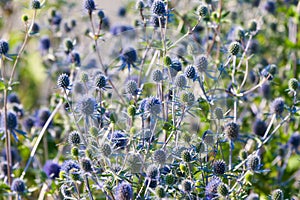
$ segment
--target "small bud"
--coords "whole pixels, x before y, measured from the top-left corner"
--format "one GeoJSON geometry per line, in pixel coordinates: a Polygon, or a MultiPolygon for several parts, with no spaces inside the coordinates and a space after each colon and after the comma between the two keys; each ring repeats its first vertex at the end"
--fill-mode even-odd
{"type": "Polygon", "coordinates": [[[130,117],[134,117],[136,114],[136,107],[134,105],[130,105],[127,109],[127,113],[130,117]]]}
{"type": "Polygon", "coordinates": [[[154,160],[160,164],[164,164],[166,161],[167,157],[165,151],[161,150],[156,150],[154,153],[154,160]]]}
{"type": "Polygon", "coordinates": [[[74,146],[73,148],[72,146],[71,152],[72,156],[77,157],[78,157],[79,153],[79,151],[78,147],[74,146]]]}
{"type": "Polygon", "coordinates": [[[284,195],[282,190],[280,189],[278,189],[272,192],[272,196],[271,199],[274,200],[283,200],[284,199],[284,195]]]}
{"type": "Polygon", "coordinates": [[[247,163],[248,169],[254,171],[258,170],[260,166],[260,157],[257,155],[253,155],[248,159],[247,163]]]}
{"type": "Polygon", "coordinates": [[[223,183],[219,184],[219,185],[217,189],[218,194],[223,197],[226,197],[229,193],[229,189],[227,185],[223,183]]]}
{"type": "Polygon", "coordinates": [[[75,145],[76,146],[80,144],[81,143],[81,139],[79,133],[76,131],[72,131],[74,132],[71,132],[69,136],[69,140],[68,140],[71,145],[75,145]]]}
{"type": "Polygon", "coordinates": [[[28,15],[25,14],[23,15],[22,16],[22,20],[25,24],[26,21],[27,23],[29,18],[28,15]]]}
{"type": "Polygon", "coordinates": [[[182,188],[184,192],[188,193],[192,191],[192,182],[191,181],[186,179],[187,180],[183,180],[181,184],[182,188]]]}
{"type": "Polygon", "coordinates": [[[294,91],[294,92],[298,90],[299,86],[299,83],[297,79],[295,78],[293,78],[289,80],[288,85],[290,91],[294,91]]]}
{"type": "Polygon", "coordinates": [[[232,42],[229,46],[228,51],[231,55],[235,56],[239,53],[240,45],[238,42],[232,42]]]}
{"type": "Polygon", "coordinates": [[[39,0],[32,0],[31,7],[33,9],[38,10],[36,9],[41,9],[41,4],[39,0]]]}
{"type": "Polygon", "coordinates": [[[161,186],[160,186],[156,188],[156,193],[159,198],[164,198],[166,195],[166,193],[163,187],[161,186]]]}
{"type": "Polygon", "coordinates": [[[183,161],[188,163],[192,161],[192,157],[189,151],[187,150],[185,150],[181,152],[181,157],[183,161]]]}
{"type": "Polygon", "coordinates": [[[203,18],[207,18],[209,14],[209,12],[208,7],[204,5],[200,5],[197,10],[199,16],[203,18]]]}

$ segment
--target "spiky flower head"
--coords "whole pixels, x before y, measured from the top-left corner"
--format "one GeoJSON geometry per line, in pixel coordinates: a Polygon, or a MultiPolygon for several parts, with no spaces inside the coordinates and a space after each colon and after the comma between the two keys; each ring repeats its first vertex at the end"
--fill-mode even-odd
{"type": "Polygon", "coordinates": [[[154,14],[160,16],[164,16],[166,14],[166,10],[164,2],[161,0],[156,0],[152,3],[151,10],[152,14],[154,14]]]}
{"type": "Polygon", "coordinates": [[[147,100],[145,104],[145,110],[147,113],[148,111],[150,115],[155,115],[155,116],[161,113],[162,109],[162,105],[159,99],[155,97],[150,97],[148,98],[147,99],[147,100]]]}
{"type": "Polygon", "coordinates": [[[239,126],[238,124],[234,122],[229,122],[231,123],[226,124],[224,132],[227,138],[231,140],[236,140],[238,138],[239,132],[239,126]]]}
{"type": "Polygon", "coordinates": [[[41,9],[41,4],[39,0],[32,0],[31,4],[31,8],[37,10],[37,9],[41,9]]]}
{"type": "Polygon", "coordinates": [[[199,16],[203,18],[207,18],[209,14],[209,11],[207,6],[205,5],[201,5],[197,8],[197,12],[199,16]]]}
{"type": "Polygon", "coordinates": [[[101,20],[105,18],[105,14],[103,10],[99,10],[97,14],[100,20],[101,20]]]}
{"type": "Polygon", "coordinates": [[[192,157],[191,153],[187,150],[183,150],[181,153],[181,158],[184,162],[188,163],[192,161],[192,157]]]}
{"type": "Polygon", "coordinates": [[[91,163],[90,159],[86,158],[82,158],[80,162],[81,162],[81,166],[83,170],[83,171],[88,172],[92,172],[93,171],[92,166],[92,161],[91,163]]]}
{"type": "Polygon", "coordinates": [[[228,51],[231,55],[235,56],[239,53],[240,47],[240,43],[238,42],[232,42],[229,46],[228,51]]]}
{"type": "Polygon", "coordinates": [[[291,78],[293,79],[290,79],[288,83],[288,87],[290,91],[294,91],[294,92],[298,90],[299,88],[299,83],[297,79],[295,78],[291,78]]]}
{"type": "Polygon", "coordinates": [[[153,155],[155,161],[160,164],[164,164],[165,163],[167,158],[166,153],[164,150],[159,149],[158,151],[157,149],[154,153],[154,157],[153,155]]]}
{"type": "Polygon", "coordinates": [[[205,188],[205,194],[207,198],[211,199],[215,197],[216,196],[218,191],[217,190],[218,186],[222,183],[221,179],[219,177],[213,176],[209,181],[205,188]]]}
{"type": "Polygon", "coordinates": [[[114,131],[112,134],[111,133],[109,140],[110,138],[116,149],[117,148],[124,149],[126,147],[128,140],[125,133],[119,130],[114,131]]]}
{"type": "Polygon", "coordinates": [[[81,80],[83,83],[87,83],[89,81],[89,77],[88,74],[84,73],[82,74],[81,75],[81,80]]]}
{"type": "Polygon", "coordinates": [[[152,79],[154,82],[158,82],[157,83],[162,81],[163,79],[163,74],[161,70],[157,69],[153,71],[152,74],[152,79]]]}
{"type": "Polygon", "coordinates": [[[173,174],[171,173],[170,173],[166,175],[165,180],[167,185],[173,185],[175,181],[175,178],[173,174]]]}
{"type": "Polygon", "coordinates": [[[281,189],[277,189],[273,191],[272,194],[271,199],[274,200],[283,200],[284,198],[284,194],[282,190],[281,189]]]}
{"type": "Polygon", "coordinates": [[[260,119],[257,119],[253,124],[252,129],[255,134],[259,136],[263,137],[267,129],[267,124],[265,123],[266,122],[260,119]]]}
{"type": "Polygon", "coordinates": [[[214,133],[210,130],[206,130],[203,135],[203,140],[206,144],[210,145],[214,145],[215,140],[214,137],[214,133]]]}
{"type": "Polygon", "coordinates": [[[68,174],[69,174],[71,170],[79,171],[80,169],[80,168],[77,162],[73,160],[68,160],[64,161],[64,162],[61,167],[61,171],[63,171],[67,173],[68,174]]]}
{"type": "Polygon", "coordinates": [[[131,172],[134,173],[140,173],[143,166],[143,162],[141,156],[139,154],[135,153],[136,154],[130,154],[128,158],[128,166],[131,172]]]}
{"type": "Polygon", "coordinates": [[[115,198],[119,200],[132,200],[133,198],[133,190],[131,184],[126,182],[123,182],[121,183],[117,186],[115,194],[115,198]]]}
{"type": "Polygon", "coordinates": [[[250,156],[247,162],[247,165],[248,169],[254,171],[259,170],[260,166],[260,157],[257,155],[254,155],[250,156]]]}
{"type": "Polygon", "coordinates": [[[84,6],[83,4],[84,8],[85,9],[90,13],[94,11],[95,9],[96,11],[96,6],[94,0],[84,0],[84,6]]]}
{"type": "Polygon", "coordinates": [[[224,116],[222,108],[218,107],[216,107],[214,111],[214,116],[215,114],[216,119],[220,120],[224,118],[224,116]]]}
{"type": "Polygon", "coordinates": [[[81,142],[80,134],[76,131],[72,131],[69,135],[69,136],[68,140],[70,144],[76,146],[80,144],[81,142]]]}
{"type": "Polygon", "coordinates": [[[75,52],[74,50],[69,53],[71,54],[68,54],[68,59],[67,57],[68,62],[73,64],[77,67],[79,67],[81,64],[80,54],[76,51],[75,52]]]}
{"type": "Polygon", "coordinates": [[[288,142],[289,142],[290,145],[295,149],[297,149],[300,144],[300,135],[297,131],[296,133],[293,133],[290,138],[288,142]]]}
{"type": "Polygon", "coordinates": [[[51,45],[51,44],[50,40],[48,36],[44,36],[40,39],[39,44],[39,46],[40,50],[44,51],[48,51],[51,45]]]}
{"type": "Polygon", "coordinates": [[[192,65],[190,65],[186,67],[185,72],[186,77],[190,79],[195,80],[195,79],[197,76],[195,67],[192,65]]]}
{"type": "Polygon", "coordinates": [[[47,162],[46,160],[45,166],[44,164],[43,170],[46,174],[48,178],[53,179],[58,178],[59,176],[60,171],[61,167],[56,163],[50,160],[48,160],[47,162]]]}
{"type": "Polygon", "coordinates": [[[195,65],[197,68],[199,72],[205,72],[207,70],[208,66],[208,61],[206,56],[205,55],[202,55],[198,56],[195,60],[195,65]]]}
{"type": "Polygon", "coordinates": [[[64,73],[60,75],[57,80],[57,86],[65,90],[68,89],[69,89],[70,84],[70,80],[68,75],[64,73]]]}
{"type": "Polygon", "coordinates": [[[229,189],[228,185],[227,185],[224,183],[220,183],[217,189],[218,194],[223,197],[229,196],[228,195],[229,193],[229,189]]]}
{"type": "Polygon", "coordinates": [[[111,146],[107,143],[105,143],[100,146],[100,151],[105,157],[109,157],[111,155],[112,151],[111,146]]]}
{"type": "Polygon", "coordinates": [[[145,7],[145,2],[144,4],[143,0],[138,0],[136,3],[136,9],[139,10],[143,10],[145,7]]]}
{"type": "Polygon", "coordinates": [[[166,194],[164,187],[160,186],[159,185],[156,189],[156,193],[159,198],[163,198],[167,195],[166,194]]]}
{"type": "Polygon", "coordinates": [[[130,117],[134,117],[136,114],[136,107],[134,105],[130,105],[127,109],[127,113],[130,117]]]}
{"type": "Polygon", "coordinates": [[[106,85],[107,85],[107,80],[106,76],[102,74],[98,74],[95,78],[95,85],[97,89],[105,89],[106,85]]]}
{"type": "Polygon", "coordinates": [[[127,66],[129,71],[130,71],[130,67],[133,66],[135,68],[137,68],[134,63],[137,61],[137,54],[136,50],[132,47],[128,47],[124,49],[123,49],[121,53],[120,58],[122,62],[121,67],[120,65],[120,70],[126,69],[124,68],[127,66]]]}
{"type": "Polygon", "coordinates": [[[250,23],[249,27],[249,31],[254,32],[258,31],[257,30],[257,24],[256,20],[252,20],[250,23]]]}
{"type": "Polygon", "coordinates": [[[189,180],[186,179],[181,182],[182,190],[186,193],[190,193],[191,192],[193,188],[192,187],[192,182],[189,180]]]}
{"type": "Polygon", "coordinates": [[[96,102],[94,98],[90,97],[86,97],[82,99],[77,103],[77,108],[80,114],[84,115],[85,116],[92,116],[94,114],[96,107],[96,102]]]}
{"type": "Polygon", "coordinates": [[[26,191],[26,187],[25,183],[22,179],[18,178],[14,179],[11,186],[11,190],[19,194],[21,194],[25,192],[26,191]]]}
{"type": "Polygon", "coordinates": [[[246,150],[245,149],[241,149],[239,153],[239,157],[242,161],[243,160],[247,159],[248,155],[246,150]]]}
{"type": "Polygon", "coordinates": [[[183,93],[182,93],[181,97],[181,101],[185,103],[189,106],[192,106],[194,104],[195,100],[195,95],[191,92],[185,92],[183,93]]]}
{"type": "MultiPolygon", "coordinates": [[[[171,63],[172,64],[168,65],[170,72],[171,77],[175,77],[176,76],[178,72],[182,70],[182,66],[181,62],[177,59],[173,59],[172,58],[171,63]]],[[[167,60],[165,61],[169,62],[169,60],[167,56],[166,58],[167,60]]]]}
{"type": "Polygon", "coordinates": [[[137,82],[134,80],[129,80],[126,84],[126,92],[131,95],[134,96],[138,95],[139,91],[137,82]]]}
{"type": "Polygon", "coordinates": [[[147,177],[148,177],[152,179],[156,179],[159,173],[159,171],[157,167],[155,167],[157,166],[153,164],[149,166],[148,167],[146,173],[147,177]]]}
{"type": "Polygon", "coordinates": [[[284,101],[283,99],[279,97],[280,98],[276,98],[271,104],[271,112],[279,116],[283,113],[284,109],[284,101]]]}
{"type": "Polygon", "coordinates": [[[180,88],[185,88],[187,85],[187,80],[184,74],[182,74],[177,76],[176,75],[175,81],[175,85],[180,88]]]}
{"type": "Polygon", "coordinates": [[[224,160],[218,160],[214,162],[213,165],[213,170],[215,174],[221,175],[225,173],[226,169],[226,164],[224,160]]]}
{"type": "MultiPolygon", "coordinates": [[[[8,130],[13,131],[17,128],[18,124],[17,114],[16,116],[15,112],[9,111],[7,114],[7,119],[6,123],[7,127],[8,130]]],[[[5,116],[1,115],[1,125],[3,130],[5,125],[4,123],[5,119],[4,121],[4,117],[5,116]]]]}
{"type": "Polygon", "coordinates": [[[9,46],[8,42],[2,39],[0,41],[0,55],[6,55],[7,54],[9,50],[9,46]]]}

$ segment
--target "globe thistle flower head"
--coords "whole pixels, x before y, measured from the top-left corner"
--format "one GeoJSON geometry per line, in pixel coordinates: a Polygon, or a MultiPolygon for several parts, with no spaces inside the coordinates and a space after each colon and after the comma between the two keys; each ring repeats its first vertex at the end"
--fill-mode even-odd
{"type": "Polygon", "coordinates": [[[164,164],[166,162],[167,156],[165,151],[160,149],[158,151],[157,149],[154,153],[154,157],[153,155],[155,161],[160,164],[164,164]]]}
{"type": "Polygon", "coordinates": [[[64,162],[61,167],[61,171],[63,171],[67,173],[68,174],[69,174],[71,170],[80,171],[80,167],[76,161],[72,160],[68,160],[64,161],[64,162]]]}
{"type": "MultiPolygon", "coordinates": [[[[16,141],[18,142],[18,135],[17,137],[16,132],[24,136],[26,135],[26,133],[22,131],[17,129],[18,125],[18,121],[17,116],[15,113],[15,112],[10,111],[7,113],[7,117],[6,126],[7,128],[13,136],[16,141]]],[[[0,131],[4,131],[5,129],[5,120],[3,114],[0,116],[1,118],[1,122],[0,131]]]]}
{"type": "Polygon", "coordinates": [[[93,12],[95,9],[96,11],[96,6],[94,0],[84,0],[83,5],[85,10],[86,9],[89,13],[89,14],[93,12]]]}
{"type": "Polygon", "coordinates": [[[119,200],[132,200],[133,198],[133,191],[132,187],[130,183],[123,182],[119,184],[116,189],[115,194],[115,198],[119,200]]]}
{"type": "Polygon", "coordinates": [[[209,11],[207,6],[205,5],[200,5],[197,9],[197,13],[200,17],[205,18],[207,18],[209,15],[209,11]]]}
{"type": "Polygon", "coordinates": [[[283,113],[284,109],[284,100],[281,98],[276,98],[271,104],[271,113],[273,113],[279,116],[283,113]]]}
{"type": "Polygon", "coordinates": [[[130,154],[128,158],[128,167],[132,173],[140,173],[143,166],[143,164],[141,156],[139,154],[135,153],[136,154],[130,154]]]}
{"type": "Polygon", "coordinates": [[[23,126],[28,133],[32,128],[33,126],[34,128],[35,122],[35,118],[33,117],[29,117],[24,120],[23,121],[23,126]]]}
{"type": "Polygon", "coordinates": [[[161,70],[157,69],[153,71],[152,74],[152,80],[157,83],[161,82],[163,79],[163,74],[161,70]]]}
{"type": "Polygon", "coordinates": [[[229,46],[228,51],[231,55],[235,56],[239,53],[240,47],[240,43],[238,42],[232,42],[229,46]]]}
{"type": "Polygon", "coordinates": [[[105,14],[103,10],[99,10],[97,14],[97,15],[101,21],[102,20],[105,18],[105,14]]]}
{"type": "Polygon", "coordinates": [[[86,97],[82,99],[77,103],[77,112],[78,110],[80,114],[86,116],[93,116],[94,113],[96,109],[97,104],[94,98],[90,97],[86,97]]]}
{"type": "Polygon", "coordinates": [[[92,165],[92,161],[91,163],[90,159],[86,158],[82,158],[80,162],[81,162],[81,169],[82,167],[83,171],[88,172],[92,172],[93,170],[92,165]]]}
{"type": "Polygon", "coordinates": [[[274,14],[276,10],[276,3],[273,1],[269,0],[265,3],[264,8],[267,12],[268,12],[272,14],[274,14]]]}
{"type": "Polygon", "coordinates": [[[295,92],[299,89],[299,83],[297,79],[295,78],[293,78],[289,80],[288,85],[289,90],[295,92]]]}
{"type": "Polygon", "coordinates": [[[57,86],[65,90],[69,90],[70,88],[70,80],[68,75],[64,73],[60,75],[57,80],[57,86]]]}
{"type": "Polygon", "coordinates": [[[69,143],[70,144],[76,146],[80,145],[81,141],[80,134],[76,131],[72,131],[69,135],[68,139],[69,143]]]}
{"type": "Polygon", "coordinates": [[[152,115],[156,116],[160,114],[162,110],[162,105],[159,99],[155,97],[151,97],[147,98],[147,100],[145,104],[145,111],[149,113],[151,115],[152,115]]]}
{"type": "Polygon", "coordinates": [[[7,97],[7,99],[8,103],[14,104],[12,103],[19,104],[20,104],[20,100],[17,94],[15,93],[10,93],[7,97]]]}
{"type": "Polygon", "coordinates": [[[224,116],[222,108],[218,107],[216,107],[214,111],[214,116],[215,114],[216,119],[220,120],[224,118],[224,116]]]}
{"type": "MultiPolygon", "coordinates": [[[[36,114],[36,122],[35,120],[36,124],[35,123],[36,127],[41,128],[45,125],[47,121],[51,114],[50,110],[47,108],[41,108],[43,109],[39,109],[36,114]]],[[[50,124],[51,126],[51,123],[50,124]]]]}
{"type": "Polygon", "coordinates": [[[247,166],[249,170],[255,171],[259,170],[261,164],[260,163],[260,157],[257,155],[253,155],[251,156],[250,156],[247,162],[247,166]]]}
{"type": "Polygon", "coordinates": [[[222,182],[220,178],[218,177],[213,176],[209,181],[205,188],[205,194],[208,199],[211,199],[217,196],[217,194],[218,190],[217,192],[218,187],[222,182]]]}
{"type": "Polygon", "coordinates": [[[100,151],[105,157],[109,157],[111,155],[112,151],[111,146],[107,143],[105,143],[100,146],[100,151]]]}
{"type": "Polygon", "coordinates": [[[115,148],[120,149],[124,149],[126,147],[128,140],[125,133],[119,130],[117,130],[113,132],[109,137],[109,138],[112,142],[113,143],[115,148]]]}
{"type": "Polygon", "coordinates": [[[249,31],[254,32],[256,32],[258,29],[257,25],[258,27],[258,25],[256,20],[252,20],[250,23],[249,27],[249,31]]]}
{"type": "Polygon", "coordinates": [[[159,173],[159,171],[157,167],[153,164],[149,166],[148,167],[146,173],[147,177],[151,179],[156,179],[158,177],[159,173]]]}
{"type": "Polygon", "coordinates": [[[164,198],[166,195],[165,189],[161,186],[160,186],[156,188],[156,195],[160,198],[164,198]]]}
{"type": "Polygon", "coordinates": [[[182,181],[181,184],[182,190],[186,193],[190,193],[192,191],[193,187],[192,186],[192,182],[189,180],[186,179],[182,181]]]}
{"type": "Polygon", "coordinates": [[[139,106],[139,109],[138,109],[140,113],[144,113],[145,111],[145,107],[148,100],[148,98],[144,98],[144,100],[143,98],[139,106]]]}
{"type": "Polygon", "coordinates": [[[122,6],[122,7],[119,8],[118,12],[118,16],[121,17],[125,17],[127,13],[127,12],[126,8],[122,6]]]}
{"type": "Polygon", "coordinates": [[[144,4],[143,0],[138,0],[136,3],[136,9],[139,10],[143,10],[145,7],[145,2],[144,4]]]}
{"type": "Polygon", "coordinates": [[[77,52],[73,50],[74,51],[71,51],[68,55],[67,59],[68,63],[74,64],[76,67],[80,67],[81,63],[81,61],[80,54],[77,52]]]}
{"type": "Polygon", "coordinates": [[[83,95],[85,94],[86,90],[86,89],[83,83],[79,82],[78,82],[74,83],[73,89],[74,93],[74,94],[83,95]]]}
{"type": "Polygon", "coordinates": [[[53,179],[53,180],[59,177],[60,169],[61,169],[60,165],[59,165],[56,163],[50,160],[48,160],[47,162],[46,160],[45,166],[44,164],[43,170],[46,174],[48,178],[53,179]]]}
{"type": "Polygon", "coordinates": [[[63,43],[66,54],[68,54],[74,49],[74,45],[73,41],[69,38],[65,38],[67,39],[64,39],[63,43]]]}
{"type": "Polygon", "coordinates": [[[192,161],[193,158],[192,157],[191,152],[190,154],[189,150],[183,150],[181,153],[181,158],[184,162],[188,163],[192,161]]]}
{"type": "Polygon", "coordinates": [[[236,140],[238,138],[239,134],[239,125],[234,122],[229,122],[231,123],[226,124],[224,132],[225,132],[226,138],[232,140],[236,140]]]}
{"type": "Polygon", "coordinates": [[[37,10],[37,9],[41,9],[41,5],[40,0],[32,0],[31,4],[31,8],[37,10]]]}
{"type": "Polygon", "coordinates": [[[208,67],[208,61],[206,56],[205,55],[202,55],[198,56],[195,60],[195,65],[197,68],[199,72],[206,72],[208,67]]]}
{"type": "Polygon", "coordinates": [[[290,138],[288,142],[292,147],[293,148],[297,150],[300,144],[300,135],[297,131],[296,133],[293,133],[290,138]]]}
{"type": "Polygon", "coordinates": [[[51,44],[50,40],[48,36],[44,36],[40,39],[39,44],[39,49],[43,52],[48,52],[50,48],[51,44]]]}
{"type": "Polygon", "coordinates": [[[14,179],[11,186],[11,190],[19,194],[22,194],[26,192],[26,187],[25,182],[21,179],[19,178],[15,178],[17,179],[14,179]]]}
{"type": "Polygon", "coordinates": [[[194,81],[196,80],[197,76],[196,70],[194,66],[192,65],[188,65],[190,66],[186,67],[185,72],[184,72],[186,77],[193,80],[194,81]]]}
{"type": "Polygon", "coordinates": [[[161,0],[156,0],[152,3],[151,7],[151,11],[153,15],[163,16],[166,15],[166,10],[164,2],[161,0]]]}
{"type": "Polygon", "coordinates": [[[172,58],[171,63],[169,66],[170,74],[172,78],[176,76],[178,72],[182,70],[182,66],[181,62],[177,59],[173,59],[172,58]]]}
{"type": "Polygon", "coordinates": [[[226,164],[224,160],[218,160],[214,162],[213,165],[213,170],[215,174],[220,175],[224,174],[226,170],[226,164]]]}
{"type": "Polygon", "coordinates": [[[266,122],[260,119],[257,119],[253,124],[252,129],[255,134],[261,137],[263,137],[267,129],[267,124],[265,123],[266,122]]]}
{"type": "Polygon", "coordinates": [[[230,189],[229,189],[228,185],[224,184],[226,183],[223,183],[219,184],[219,185],[217,189],[217,193],[218,191],[219,196],[224,197],[228,196],[229,192],[230,189]]]}
{"type": "Polygon", "coordinates": [[[32,26],[30,33],[30,35],[34,35],[39,33],[40,29],[39,25],[36,23],[35,22],[32,26]]]}
{"type": "Polygon", "coordinates": [[[271,85],[269,83],[266,83],[262,84],[262,85],[260,89],[260,91],[262,95],[265,99],[270,99],[271,95],[271,85]]]}
{"type": "Polygon", "coordinates": [[[137,96],[139,94],[140,90],[138,88],[137,82],[134,80],[129,80],[126,84],[126,93],[127,93],[133,96],[137,96]]]}
{"type": "Polygon", "coordinates": [[[131,47],[130,47],[123,49],[121,53],[120,58],[122,63],[119,69],[120,70],[124,70],[127,65],[129,72],[130,70],[131,65],[134,68],[138,69],[136,65],[134,64],[137,60],[137,53],[135,49],[131,47]]]}
{"type": "Polygon", "coordinates": [[[0,41],[0,55],[6,55],[7,54],[9,50],[9,46],[8,42],[2,39],[0,41]]]}
{"type": "Polygon", "coordinates": [[[195,97],[193,93],[191,92],[184,92],[183,94],[182,92],[181,98],[180,96],[182,102],[186,104],[188,106],[192,106],[195,102],[195,97]]]}
{"type": "Polygon", "coordinates": [[[176,75],[175,82],[175,86],[181,89],[186,88],[187,86],[187,80],[184,74],[182,74],[177,76],[176,75]]]}
{"type": "Polygon", "coordinates": [[[95,78],[95,85],[97,89],[103,90],[105,91],[106,89],[110,89],[110,88],[107,83],[107,78],[106,76],[102,74],[98,74],[95,78]]]}
{"type": "MultiPolygon", "coordinates": [[[[14,164],[21,161],[21,157],[19,153],[18,149],[17,149],[13,147],[11,149],[11,158],[12,164],[14,164]]],[[[3,150],[2,148],[1,155],[3,157],[4,161],[7,161],[7,157],[6,150],[5,147],[3,150]]]]}

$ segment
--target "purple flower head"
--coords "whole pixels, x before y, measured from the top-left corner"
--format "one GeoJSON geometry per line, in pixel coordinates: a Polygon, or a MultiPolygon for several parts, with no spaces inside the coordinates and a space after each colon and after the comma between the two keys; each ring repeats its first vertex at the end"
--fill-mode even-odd
{"type": "MultiPolygon", "coordinates": [[[[6,124],[7,128],[13,136],[16,141],[18,141],[18,136],[17,138],[16,132],[24,136],[26,135],[26,133],[22,131],[17,129],[18,125],[18,120],[17,116],[15,112],[9,111],[7,114],[7,119],[6,124]]],[[[1,118],[0,130],[4,130],[5,129],[4,116],[3,114],[0,116],[1,118]]]]}
{"type": "Polygon", "coordinates": [[[133,190],[131,184],[124,182],[123,182],[119,184],[116,189],[116,193],[115,195],[116,199],[121,200],[132,200],[133,198],[133,190]]]}
{"type": "MultiPolygon", "coordinates": [[[[51,114],[50,110],[47,108],[43,108],[39,110],[36,113],[36,121],[35,123],[36,127],[42,128],[46,123],[51,114]]],[[[49,126],[50,126],[52,122],[51,122],[49,126]]]]}
{"type": "Polygon", "coordinates": [[[126,147],[128,140],[125,133],[119,130],[116,131],[114,131],[111,135],[110,133],[109,138],[114,144],[116,148],[124,149],[126,147]]]}
{"type": "MultiPolygon", "coordinates": [[[[21,158],[17,149],[13,147],[12,146],[11,151],[12,164],[16,164],[14,163],[19,162],[21,161],[21,158]]],[[[6,154],[6,150],[4,148],[1,152],[1,156],[5,159],[3,160],[7,160],[6,154]]]]}
{"type": "Polygon", "coordinates": [[[9,49],[9,45],[7,41],[0,39],[0,55],[3,55],[1,54],[6,55],[8,53],[9,49]]]}
{"type": "Polygon", "coordinates": [[[92,13],[92,11],[96,10],[96,6],[94,0],[84,0],[84,8],[90,13],[92,13]]]}
{"type": "Polygon", "coordinates": [[[21,179],[17,178],[12,182],[11,189],[11,190],[20,194],[25,193],[26,187],[25,182],[21,179]]]}
{"type": "Polygon", "coordinates": [[[123,49],[121,53],[120,58],[122,63],[119,69],[120,70],[124,70],[127,65],[129,72],[130,70],[131,65],[134,68],[138,69],[136,65],[134,64],[137,60],[137,53],[135,49],[131,47],[130,47],[123,49]]]}
{"type": "Polygon", "coordinates": [[[292,147],[293,148],[297,151],[298,151],[298,148],[300,144],[300,134],[296,132],[297,133],[293,133],[290,138],[288,142],[292,147]]]}
{"type": "Polygon", "coordinates": [[[220,183],[222,182],[220,178],[215,176],[213,177],[212,177],[208,183],[205,188],[205,191],[206,199],[212,199],[217,196],[217,189],[220,183]]]}
{"type": "Polygon", "coordinates": [[[59,177],[59,173],[61,168],[58,164],[50,160],[48,160],[47,162],[46,160],[45,166],[44,164],[43,170],[46,174],[48,178],[53,179],[57,178],[59,177]]]}
{"type": "Polygon", "coordinates": [[[44,52],[47,52],[49,49],[51,45],[50,40],[48,36],[44,36],[40,39],[39,48],[40,50],[44,52]]]}
{"type": "Polygon", "coordinates": [[[67,62],[68,60],[68,62],[73,64],[77,67],[80,67],[81,63],[80,54],[77,52],[73,50],[70,54],[68,54],[67,62]]]}
{"type": "Polygon", "coordinates": [[[30,117],[26,118],[23,122],[23,126],[26,131],[30,131],[31,129],[35,124],[35,118],[33,117],[30,117]]]}
{"type": "Polygon", "coordinates": [[[162,105],[159,99],[155,97],[149,97],[147,100],[146,104],[145,105],[145,111],[152,115],[156,115],[160,114],[160,113],[162,110],[162,105]]]}
{"type": "Polygon", "coordinates": [[[126,25],[115,25],[117,26],[113,26],[110,30],[110,33],[115,36],[119,35],[123,33],[134,33],[134,28],[132,26],[126,25]]]}
{"type": "Polygon", "coordinates": [[[8,104],[9,103],[13,103],[20,104],[20,101],[18,95],[15,93],[10,93],[7,97],[8,104]]]}
{"type": "Polygon", "coordinates": [[[80,171],[80,167],[76,161],[72,160],[68,160],[64,161],[64,162],[61,167],[61,170],[67,172],[65,173],[69,173],[71,169],[72,170],[73,169],[77,171],[80,171]]]}

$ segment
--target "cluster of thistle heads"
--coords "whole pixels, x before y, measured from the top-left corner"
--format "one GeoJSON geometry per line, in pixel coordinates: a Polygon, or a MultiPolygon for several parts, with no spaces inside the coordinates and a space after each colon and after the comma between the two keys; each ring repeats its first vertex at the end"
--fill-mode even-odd
{"type": "MultiPolygon", "coordinates": [[[[40,35],[42,25],[27,15],[22,16],[28,36],[40,38],[37,47],[41,52],[42,61],[47,69],[54,94],[49,94],[50,106],[31,112],[25,110],[18,95],[11,91],[7,97],[7,117],[1,111],[1,123],[2,139],[6,140],[4,132],[8,131],[13,137],[11,152],[2,151],[2,177],[7,181],[7,153],[12,159],[13,181],[8,190],[21,199],[36,195],[31,188],[39,184],[45,184],[47,195],[61,199],[114,199],[118,200],[147,199],[258,199],[265,197],[276,200],[297,196],[296,170],[285,174],[290,159],[299,156],[300,134],[296,131],[299,127],[299,76],[287,79],[282,66],[265,60],[259,65],[254,55],[259,57],[258,40],[263,28],[262,22],[255,18],[245,25],[236,19],[237,12],[232,10],[231,29],[222,24],[228,22],[226,9],[230,8],[231,3],[210,1],[189,2],[190,5],[182,5],[182,1],[138,0],[126,7],[119,7],[118,18],[129,20],[128,14],[134,14],[133,23],[112,25],[107,12],[101,8],[101,3],[93,0],[83,0],[84,19],[66,21],[59,9],[50,9],[47,17],[48,35],[40,35]],[[46,129],[44,145],[36,155],[32,164],[20,156],[19,150],[33,142],[46,129]],[[27,164],[35,170],[43,172],[44,178],[35,182],[31,180],[34,174],[30,173],[19,178],[18,167],[26,173],[27,164]],[[284,76],[284,95],[278,95],[276,81],[284,76]],[[77,34],[78,25],[87,27],[82,35],[77,34]],[[269,181],[267,176],[272,176],[274,184],[262,189],[269,181]],[[52,119],[52,110],[56,110],[56,118],[52,119]]],[[[269,1],[235,1],[234,6],[255,9],[267,16],[277,17],[277,2],[269,1]]],[[[0,39],[1,62],[15,59],[11,54],[10,40],[0,39]]],[[[30,5],[34,12],[34,18],[47,7],[47,2],[32,0],[30,5]]],[[[294,6],[295,2],[285,1],[284,6],[294,6]]],[[[3,83],[6,77],[2,75],[3,83]]]]}

